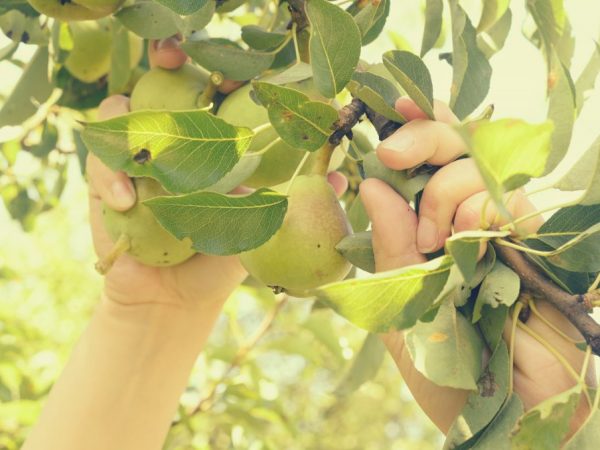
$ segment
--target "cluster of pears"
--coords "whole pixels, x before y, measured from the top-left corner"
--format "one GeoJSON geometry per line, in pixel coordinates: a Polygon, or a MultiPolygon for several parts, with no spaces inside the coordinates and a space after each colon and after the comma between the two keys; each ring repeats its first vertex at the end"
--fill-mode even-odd
{"type": "Polygon", "coordinates": [[[69,21],[92,20],[108,16],[117,10],[123,4],[125,0],[28,0],[31,6],[39,12],[48,16],[64,21],[69,21]]]}
{"type": "MultiPolygon", "coordinates": [[[[190,258],[195,252],[190,239],[179,240],[166,231],[158,222],[149,208],[141,202],[159,196],[171,195],[157,181],[146,177],[133,178],[137,196],[136,204],[130,209],[124,212],[115,211],[104,205],[103,210],[104,225],[109,235],[115,244],[111,252],[95,265],[99,272],[106,273],[118,257],[125,252],[143,264],[156,267],[176,265],[190,258]]],[[[154,109],[183,110],[194,109],[202,106],[203,99],[202,95],[207,83],[207,74],[191,65],[185,65],[179,69],[173,70],[155,68],[144,74],[134,88],[131,97],[131,110],[154,109]]]]}

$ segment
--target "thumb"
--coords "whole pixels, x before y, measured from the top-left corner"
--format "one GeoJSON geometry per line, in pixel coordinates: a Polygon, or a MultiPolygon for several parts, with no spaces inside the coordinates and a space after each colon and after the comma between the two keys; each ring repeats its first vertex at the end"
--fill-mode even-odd
{"type": "Polygon", "coordinates": [[[366,179],[360,186],[360,195],[372,224],[372,236],[377,272],[384,271],[424,262],[426,258],[418,251],[416,246],[417,218],[416,214],[404,199],[383,181],[376,179],[366,179]]]}

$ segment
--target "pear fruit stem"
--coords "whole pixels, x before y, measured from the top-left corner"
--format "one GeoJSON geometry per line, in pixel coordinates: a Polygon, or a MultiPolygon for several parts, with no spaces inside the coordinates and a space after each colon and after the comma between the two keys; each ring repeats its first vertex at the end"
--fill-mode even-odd
{"type": "Polygon", "coordinates": [[[310,173],[323,176],[327,175],[330,162],[334,151],[336,147],[328,142],[322,148],[317,151],[316,156],[312,165],[310,169],[310,173]]]}
{"type": "Polygon", "coordinates": [[[210,75],[207,86],[205,88],[202,94],[202,103],[207,105],[213,102],[213,99],[217,91],[219,86],[224,82],[224,75],[220,72],[212,72],[210,75]]]}
{"type": "Polygon", "coordinates": [[[118,258],[130,249],[130,239],[126,234],[122,234],[115,243],[107,255],[102,258],[95,264],[95,268],[100,274],[105,275],[112,267],[118,258]]]}

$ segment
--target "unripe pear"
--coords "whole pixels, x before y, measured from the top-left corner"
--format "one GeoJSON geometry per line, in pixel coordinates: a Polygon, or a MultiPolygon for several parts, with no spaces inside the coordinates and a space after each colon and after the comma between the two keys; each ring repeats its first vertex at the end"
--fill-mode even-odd
{"type": "Polygon", "coordinates": [[[123,4],[124,0],[28,0],[32,7],[42,14],[64,21],[95,20],[109,15],[114,12],[123,4]]]}
{"type": "MultiPolygon", "coordinates": [[[[351,233],[351,228],[346,216],[337,199],[333,189],[323,175],[299,175],[292,183],[289,193],[287,213],[280,229],[262,246],[240,255],[241,262],[249,273],[263,283],[278,291],[283,291],[298,297],[310,295],[307,291],[325,284],[341,280],[347,275],[351,267],[350,263],[334,248],[342,239],[351,233]]],[[[273,187],[277,192],[286,192],[287,184],[273,187]]]]}
{"type": "Polygon", "coordinates": [[[149,266],[169,266],[178,264],[188,259],[195,254],[190,238],[179,240],[166,231],[157,221],[149,207],[145,206],[142,202],[155,197],[169,195],[158,182],[150,178],[135,178],[134,180],[137,196],[136,204],[128,210],[123,212],[113,210],[104,205],[102,210],[105,227],[115,246],[109,255],[97,263],[96,267],[99,272],[106,273],[115,261],[125,251],[138,261],[149,266]]]}
{"type": "Polygon", "coordinates": [[[133,90],[131,97],[131,107],[132,111],[145,109],[156,110],[188,110],[201,108],[211,104],[202,95],[208,82],[208,74],[195,66],[186,63],[181,68],[173,70],[158,68],[154,68],[144,74],[139,80],[133,90]]]}

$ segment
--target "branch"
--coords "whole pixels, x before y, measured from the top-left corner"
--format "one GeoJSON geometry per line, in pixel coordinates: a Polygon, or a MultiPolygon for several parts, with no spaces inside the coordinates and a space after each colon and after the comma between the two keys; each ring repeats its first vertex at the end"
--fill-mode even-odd
{"type": "Polygon", "coordinates": [[[578,330],[596,355],[600,356],[600,326],[589,314],[593,300],[599,297],[597,293],[592,293],[572,295],[564,291],[543,275],[535,265],[517,250],[495,243],[494,247],[500,259],[519,275],[522,287],[534,293],[551,304],[565,316],[578,330]]]}
{"type": "Polygon", "coordinates": [[[352,129],[360,120],[365,113],[367,107],[361,100],[354,98],[351,103],[338,110],[339,118],[333,126],[335,131],[332,134],[329,139],[329,143],[334,146],[338,146],[346,135],[351,139],[352,135],[352,129]]]}

